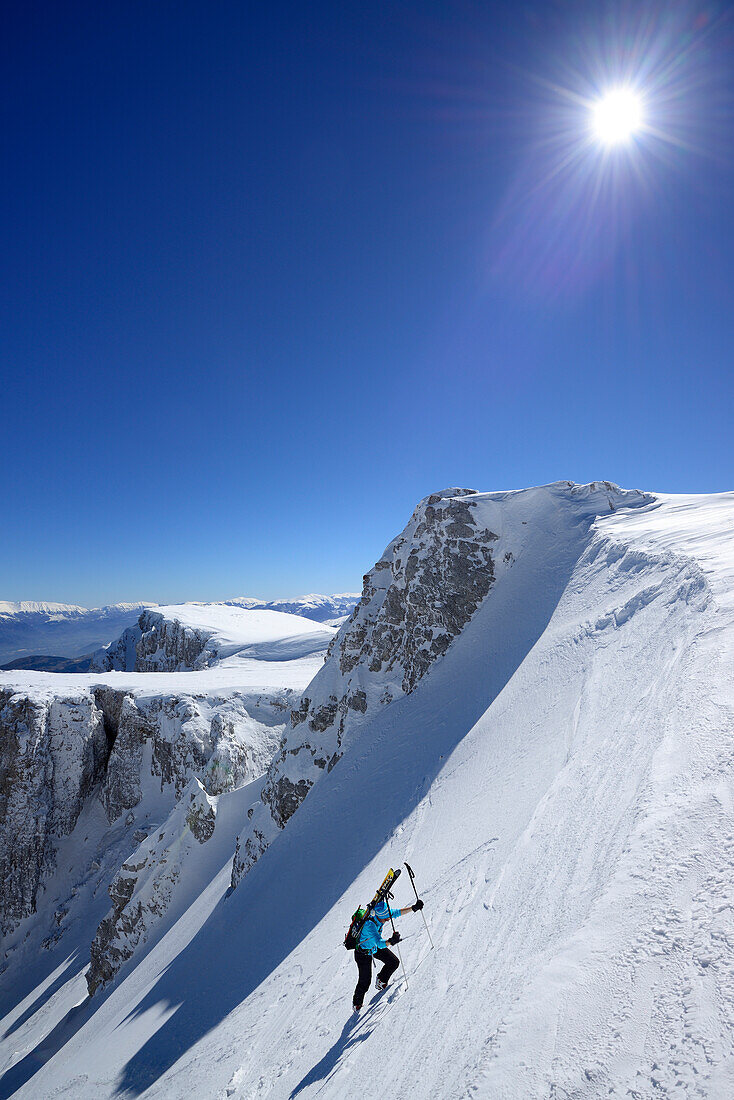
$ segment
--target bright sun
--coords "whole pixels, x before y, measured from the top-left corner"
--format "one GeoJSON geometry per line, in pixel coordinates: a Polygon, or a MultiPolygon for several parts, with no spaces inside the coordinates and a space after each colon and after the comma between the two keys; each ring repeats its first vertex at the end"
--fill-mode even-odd
{"type": "Polygon", "coordinates": [[[643,119],[642,104],[639,96],[629,88],[619,88],[609,92],[592,106],[593,130],[598,140],[607,145],[613,145],[625,142],[641,127],[643,119]]]}

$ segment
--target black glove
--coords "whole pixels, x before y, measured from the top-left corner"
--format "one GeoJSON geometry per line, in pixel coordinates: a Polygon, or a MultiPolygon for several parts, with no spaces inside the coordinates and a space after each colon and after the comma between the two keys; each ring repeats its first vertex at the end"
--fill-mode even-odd
{"type": "Polygon", "coordinates": [[[419,898],[412,906],[413,913],[423,909],[424,905],[423,901],[419,898]]]}
{"type": "Polygon", "coordinates": [[[400,933],[396,930],[393,935],[387,940],[387,943],[392,946],[396,945],[400,942],[401,938],[400,933]]]}

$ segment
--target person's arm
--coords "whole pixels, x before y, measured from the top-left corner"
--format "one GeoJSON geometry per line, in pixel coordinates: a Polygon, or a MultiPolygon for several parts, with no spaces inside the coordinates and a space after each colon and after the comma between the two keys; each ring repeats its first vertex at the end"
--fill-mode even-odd
{"type": "Polygon", "coordinates": [[[409,913],[418,911],[418,910],[423,908],[423,904],[421,901],[420,903],[416,902],[415,904],[398,910],[391,910],[393,917],[405,915],[409,913]]]}

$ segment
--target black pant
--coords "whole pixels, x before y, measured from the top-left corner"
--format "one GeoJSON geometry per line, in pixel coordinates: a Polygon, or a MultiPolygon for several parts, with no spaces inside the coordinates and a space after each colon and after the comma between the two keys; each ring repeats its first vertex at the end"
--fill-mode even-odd
{"type": "Polygon", "coordinates": [[[377,959],[384,964],[378,974],[378,979],[387,983],[399,965],[399,961],[396,955],[387,948],[377,950],[373,957],[357,948],[355,954],[359,975],[353,998],[353,1006],[361,1008],[365,994],[370,986],[372,974],[372,957],[377,959]]]}

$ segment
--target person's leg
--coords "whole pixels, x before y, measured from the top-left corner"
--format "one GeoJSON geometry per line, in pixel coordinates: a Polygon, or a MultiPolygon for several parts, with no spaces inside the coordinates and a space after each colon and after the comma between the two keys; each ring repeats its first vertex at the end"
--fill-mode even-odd
{"type": "Polygon", "coordinates": [[[355,959],[357,964],[359,976],[353,998],[353,1004],[355,1008],[361,1008],[364,1000],[364,996],[370,986],[372,974],[372,957],[364,952],[355,949],[355,959]]]}
{"type": "Polygon", "coordinates": [[[376,951],[375,956],[383,965],[377,976],[377,980],[386,985],[399,965],[399,961],[396,955],[387,948],[376,951]]]}

